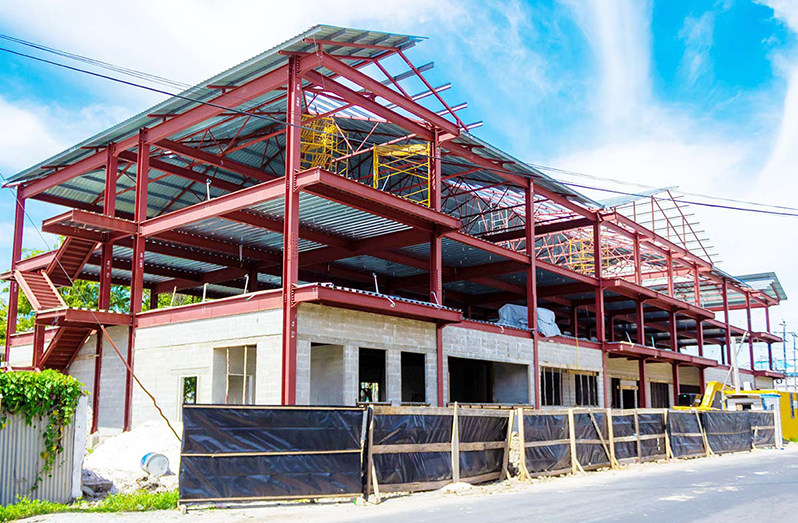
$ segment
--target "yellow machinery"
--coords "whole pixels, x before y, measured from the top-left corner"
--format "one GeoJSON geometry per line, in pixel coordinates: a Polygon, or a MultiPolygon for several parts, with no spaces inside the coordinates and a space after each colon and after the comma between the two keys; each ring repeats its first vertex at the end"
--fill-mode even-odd
{"type": "Polygon", "coordinates": [[[745,404],[761,405],[765,403],[772,403],[777,396],[781,419],[782,435],[785,440],[798,440],[798,394],[775,390],[748,390],[737,392],[733,389],[723,386],[720,382],[712,381],[706,384],[704,395],[696,398],[696,405],[688,407],[673,407],[677,410],[697,410],[702,411],[725,410],[737,410],[734,406],[745,404]]]}
{"type": "Polygon", "coordinates": [[[302,119],[301,142],[300,146],[301,154],[301,166],[303,170],[319,167],[342,176],[346,176],[348,169],[348,161],[335,159],[346,155],[348,151],[346,134],[340,129],[333,118],[325,117],[318,117],[311,115],[303,115],[302,119]]]}
{"type": "Polygon", "coordinates": [[[428,207],[430,206],[430,143],[416,143],[403,145],[395,144],[375,146],[373,154],[373,187],[394,194],[428,207]]]}

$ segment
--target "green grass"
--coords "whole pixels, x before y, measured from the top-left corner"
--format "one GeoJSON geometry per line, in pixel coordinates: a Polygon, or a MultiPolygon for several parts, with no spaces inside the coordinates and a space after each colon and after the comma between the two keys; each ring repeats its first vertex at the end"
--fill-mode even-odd
{"type": "Polygon", "coordinates": [[[97,504],[90,504],[81,500],[73,504],[62,504],[45,501],[22,498],[15,504],[0,508],[0,523],[8,522],[37,515],[71,512],[106,513],[129,512],[136,512],[173,509],[177,508],[178,494],[177,490],[163,493],[152,493],[142,490],[132,493],[111,495],[97,504]]]}

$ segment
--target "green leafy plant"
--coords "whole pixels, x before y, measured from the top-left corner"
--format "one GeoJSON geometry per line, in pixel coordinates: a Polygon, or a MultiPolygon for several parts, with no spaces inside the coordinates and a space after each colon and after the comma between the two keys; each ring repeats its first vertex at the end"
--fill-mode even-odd
{"type": "Polygon", "coordinates": [[[0,410],[0,431],[4,428],[10,415],[21,415],[29,426],[36,420],[47,422],[43,431],[44,449],[40,457],[45,461],[41,472],[34,483],[32,490],[37,488],[42,479],[43,475],[51,472],[57,456],[63,451],[62,437],[66,426],[73,420],[79,399],[83,395],[82,384],[74,378],[53,370],[45,370],[41,372],[12,372],[0,373],[0,394],[2,398],[2,406],[0,410]]]}
{"type": "Polygon", "coordinates": [[[0,507],[0,523],[4,523],[37,515],[72,512],[100,513],[137,512],[176,509],[178,500],[178,490],[156,493],[140,490],[135,492],[114,494],[95,504],[81,500],[73,504],[62,504],[39,500],[32,500],[26,497],[19,498],[16,504],[0,507]]]}

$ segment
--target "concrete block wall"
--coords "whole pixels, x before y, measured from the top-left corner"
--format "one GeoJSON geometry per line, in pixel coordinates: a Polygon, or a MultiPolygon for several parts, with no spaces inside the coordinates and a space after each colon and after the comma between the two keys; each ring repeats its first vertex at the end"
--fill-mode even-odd
{"type": "MultiPolygon", "coordinates": [[[[310,348],[312,343],[339,345],[344,347],[344,404],[351,405],[358,401],[359,389],[359,352],[360,348],[386,350],[386,399],[393,403],[401,403],[401,351],[424,353],[426,360],[426,401],[433,405],[437,403],[436,350],[436,333],[434,323],[394,317],[315,304],[300,304],[298,312],[298,343],[308,347],[308,354],[297,352],[302,361],[297,363],[299,369],[310,368],[310,348]]],[[[312,374],[298,373],[297,384],[298,398],[310,398],[312,374]]]]}
{"type": "MultiPolygon", "coordinates": [[[[123,361],[116,352],[108,339],[104,337],[100,383],[99,414],[98,423],[100,436],[105,437],[121,432],[124,424],[124,408],[126,375],[127,371],[123,361]]],[[[90,394],[94,392],[94,378],[96,355],[97,334],[93,334],[87,339],[67,372],[84,385],[84,390],[90,394]]],[[[126,359],[127,355],[129,328],[123,326],[115,326],[106,328],[114,344],[126,359]]],[[[92,417],[93,399],[90,395],[88,403],[89,407],[89,421],[92,417]]],[[[102,332],[98,334],[103,337],[102,332]]]]}
{"type": "MultiPolygon", "coordinates": [[[[668,395],[672,406],[673,402],[673,381],[672,368],[671,364],[665,363],[647,363],[646,371],[648,380],[645,385],[646,387],[647,398],[651,399],[651,382],[664,383],[668,383],[668,395]]],[[[607,372],[608,380],[612,378],[618,378],[624,380],[635,381],[639,379],[639,364],[637,360],[618,358],[607,358],[607,372]]],[[[681,380],[682,374],[679,375],[681,380]]]]}
{"type": "MultiPolygon", "coordinates": [[[[182,377],[197,376],[197,402],[208,403],[213,401],[214,396],[218,397],[219,387],[224,388],[226,365],[214,365],[214,350],[230,347],[256,346],[255,399],[256,404],[279,404],[281,385],[281,323],[282,315],[280,310],[269,310],[252,313],[171,324],[137,329],[134,355],[136,374],[143,384],[157,399],[165,415],[172,420],[179,421],[182,398],[182,377]]],[[[134,386],[133,403],[133,426],[159,417],[150,400],[139,387],[134,386]]]]}
{"type": "Polygon", "coordinates": [[[534,375],[533,360],[534,351],[532,339],[503,334],[487,332],[450,325],[443,328],[444,376],[444,401],[449,401],[449,379],[448,360],[449,356],[464,358],[486,360],[498,362],[519,364],[527,366],[527,388],[525,396],[529,399],[524,403],[531,403],[534,398],[534,388],[537,381],[534,375]]]}
{"type": "MultiPolygon", "coordinates": [[[[24,367],[32,366],[33,354],[33,344],[26,345],[14,346],[11,350],[9,363],[13,366],[24,367]]],[[[45,351],[47,346],[48,341],[45,345],[45,351]]]]}
{"type": "Polygon", "coordinates": [[[559,343],[555,341],[539,340],[538,344],[539,364],[541,368],[546,367],[558,369],[565,371],[562,375],[562,400],[563,406],[574,406],[576,402],[576,378],[575,373],[584,372],[597,373],[598,397],[599,407],[604,407],[604,387],[602,359],[602,351],[586,347],[577,347],[569,344],[559,343]]]}

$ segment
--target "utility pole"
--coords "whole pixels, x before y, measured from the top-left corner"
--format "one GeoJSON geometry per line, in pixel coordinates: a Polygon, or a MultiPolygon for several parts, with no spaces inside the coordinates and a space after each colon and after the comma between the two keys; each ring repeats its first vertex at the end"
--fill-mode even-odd
{"type": "MultiPolygon", "coordinates": [[[[794,332],[790,334],[792,334],[793,338],[793,386],[797,392],[798,390],[798,372],[796,372],[796,339],[798,336],[794,332]]],[[[786,375],[785,378],[786,380],[786,375]]]]}

